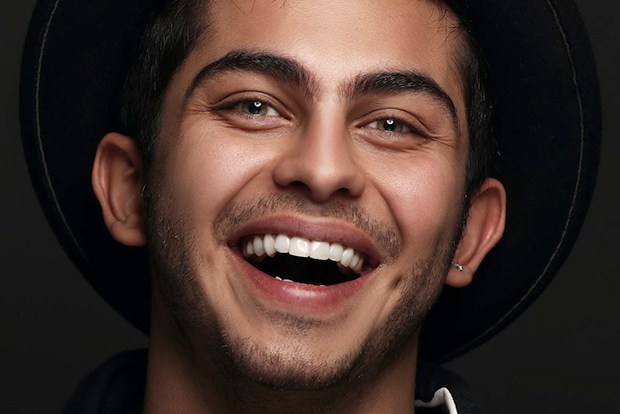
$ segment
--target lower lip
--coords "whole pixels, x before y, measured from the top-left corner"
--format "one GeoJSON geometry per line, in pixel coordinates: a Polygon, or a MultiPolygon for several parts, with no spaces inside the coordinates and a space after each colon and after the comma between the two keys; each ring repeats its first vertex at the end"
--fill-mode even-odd
{"type": "Polygon", "coordinates": [[[303,311],[324,312],[330,312],[344,306],[357,293],[362,289],[372,272],[368,272],[354,280],[329,286],[321,286],[281,281],[259,270],[242,258],[239,254],[235,252],[235,258],[239,262],[242,272],[261,296],[271,302],[284,306],[288,309],[303,311]]]}

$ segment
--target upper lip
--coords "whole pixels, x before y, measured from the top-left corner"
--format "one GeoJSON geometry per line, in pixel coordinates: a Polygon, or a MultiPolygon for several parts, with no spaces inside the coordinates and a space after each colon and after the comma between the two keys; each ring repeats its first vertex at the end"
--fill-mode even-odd
{"type": "Polygon", "coordinates": [[[253,235],[272,234],[284,234],[291,237],[295,236],[316,241],[324,241],[332,243],[339,243],[352,248],[366,256],[371,267],[376,267],[382,260],[381,250],[369,235],[350,224],[337,220],[321,218],[305,217],[286,215],[270,215],[252,221],[241,226],[230,235],[229,247],[238,248],[242,238],[253,235]]]}

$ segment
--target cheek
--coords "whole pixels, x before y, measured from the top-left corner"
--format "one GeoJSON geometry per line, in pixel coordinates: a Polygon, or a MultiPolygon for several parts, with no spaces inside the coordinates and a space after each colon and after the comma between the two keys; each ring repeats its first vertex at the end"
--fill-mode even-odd
{"type": "Polygon", "coordinates": [[[390,169],[384,169],[378,181],[378,185],[383,196],[387,203],[405,242],[413,242],[417,249],[436,245],[437,241],[443,238],[452,236],[456,224],[460,218],[460,212],[464,181],[453,160],[441,158],[420,158],[413,160],[406,160],[390,163],[390,169]]]}
{"type": "Polygon", "coordinates": [[[258,140],[228,134],[226,130],[206,128],[202,125],[188,127],[177,139],[173,147],[168,149],[165,164],[167,191],[174,200],[175,208],[192,220],[194,226],[210,225],[218,212],[245,188],[253,188],[247,184],[266,170],[265,166],[269,164],[272,156],[258,140]]]}

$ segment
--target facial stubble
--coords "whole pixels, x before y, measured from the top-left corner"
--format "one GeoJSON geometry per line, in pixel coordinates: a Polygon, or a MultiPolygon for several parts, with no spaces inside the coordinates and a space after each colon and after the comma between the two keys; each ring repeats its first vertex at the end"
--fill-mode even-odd
{"type": "MultiPolygon", "coordinates": [[[[431,256],[417,261],[403,277],[400,289],[400,301],[382,325],[378,326],[346,354],[337,359],[318,361],[306,358],[292,345],[280,344],[278,350],[257,346],[249,337],[233,337],[204,293],[199,276],[209,265],[202,257],[196,246],[196,240],[183,218],[175,216],[175,210],[169,198],[149,194],[147,210],[152,267],[159,294],[179,333],[179,338],[191,359],[199,361],[207,357],[207,365],[213,367],[221,377],[232,383],[251,381],[269,389],[282,390],[324,390],[335,396],[361,392],[395,363],[407,352],[415,351],[415,339],[424,319],[440,292],[444,277],[461,235],[461,225],[457,226],[452,240],[439,242],[431,256]]],[[[213,239],[223,247],[233,228],[258,217],[278,211],[293,211],[301,214],[333,217],[349,221],[362,230],[376,237],[385,252],[388,263],[400,254],[400,235],[388,225],[373,220],[353,202],[317,205],[298,195],[270,195],[245,205],[231,205],[222,211],[215,222],[213,239]]],[[[311,316],[303,318],[282,314],[270,315],[276,323],[296,340],[310,335],[320,322],[311,316]]],[[[210,273],[209,277],[225,277],[210,273]]]]}

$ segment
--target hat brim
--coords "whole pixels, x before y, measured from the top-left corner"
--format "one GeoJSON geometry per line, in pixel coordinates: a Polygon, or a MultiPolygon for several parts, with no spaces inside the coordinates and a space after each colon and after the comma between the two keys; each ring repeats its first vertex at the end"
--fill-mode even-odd
{"type": "MultiPolygon", "coordinates": [[[[508,201],[507,226],[504,237],[484,261],[470,286],[458,289],[446,288],[429,316],[421,337],[421,357],[441,362],[473,348],[504,328],[540,294],[561,266],[572,247],[589,207],[598,167],[601,134],[600,95],[590,43],[576,6],[569,0],[527,0],[512,2],[481,0],[464,4],[464,10],[488,61],[495,100],[494,128],[500,151],[496,176],[506,185],[508,201]]],[[[137,39],[152,10],[162,2],[135,0],[42,0],[37,3],[31,20],[22,62],[20,103],[23,144],[35,190],[53,230],[75,264],[102,298],[140,330],[148,332],[150,304],[150,280],[145,249],[124,247],[110,237],[91,188],[90,173],[97,144],[107,132],[117,130],[121,90],[137,39]]]]}

